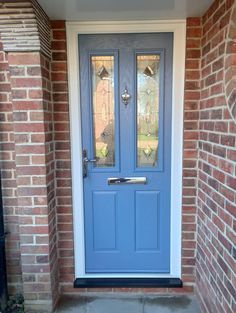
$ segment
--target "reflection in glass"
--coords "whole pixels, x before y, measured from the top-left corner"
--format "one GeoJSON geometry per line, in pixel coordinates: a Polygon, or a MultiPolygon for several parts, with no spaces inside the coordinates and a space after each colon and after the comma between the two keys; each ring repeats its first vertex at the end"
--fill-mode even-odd
{"type": "Polygon", "coordinates": [[[159,73],[160,55],[138,55],[137,58],[137,133],[137,167],[153,167],[157,166],[158,158],[158,136],[159,104],[159,73]]]}
{"type": "Polygon", "coordinates": [[[92,76],[92,99],[93,115],[94,149],[94,153],[98,160],[95,164],[95,166],[100,167],[113,167],[115,164],[115,144],[114,138],[115,134],[114,111],[114,56],[91,56],[92,76]]]}

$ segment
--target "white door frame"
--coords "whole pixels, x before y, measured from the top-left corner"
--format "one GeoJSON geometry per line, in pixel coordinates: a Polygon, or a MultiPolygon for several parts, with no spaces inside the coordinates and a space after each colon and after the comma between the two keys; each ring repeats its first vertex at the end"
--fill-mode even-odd
{"type": "Polygon", "coordinates": [[[183,146],[183,114],[184,92],[185,56],[186,24],[186,20],[151,20],[147,21],[143,20],[139,21],[104,21],[66,22],[67,36],[68,66],[70,117],[71,143],[72,175],[73,220],[74,230],[75,278],[86,277],[172,277],[181,278],[181,223],[182,219],[181,215],[182,209],[182,168],[183,146]],[[152,33],[155,32],[173,32],[174,36],[173,53],[173,74],[172,105],[172,136],[171,177],[171,213],[170,274],[166,275],[143,274],[98,274],[89,275],[85,273],[85,259],[84,226],[83,201],[82,153],[81,126],[80,95],[79,68],[79,63],[78,34],[85,34],[124,33],[152,33]]]}

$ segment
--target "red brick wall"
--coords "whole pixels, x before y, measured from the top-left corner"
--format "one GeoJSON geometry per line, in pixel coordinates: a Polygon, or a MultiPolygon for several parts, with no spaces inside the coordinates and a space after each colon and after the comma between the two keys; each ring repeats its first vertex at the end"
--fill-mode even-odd
{"type": "Polygon", "coordinates": [[[15,161],[15,151],[14,128],[12,123],[13,119],[11,96],[11,88],[9,78],[9,69],[7,55],[2,50],[2,45],[0,41],[0,167],[2,179],[2,187],[3,201],[5,225],[5,231],[9,232],[6,238],[6,244],[7,268],[9,292],[14,293],[22,291],[22,287],[21,266],[19,236],[19,221],[17,203],[16,166],[15,161]]]}
{"type": "Polygon", "coordinates": [[[37,300],[37,311],[43,303],[45,308],[51,308],[58,298],[57,261],[56,200],[55,195],[55,162],[53,130],[53,109],[51,95],[51,72],[49,59],[39,53],[12,53],[6,54],[0,50],[0,91],[1,104],[0,108],[1,126],[0,131],[1,145],[0,162],[1,166],[3,198],[5,225],[5,230],[9,232],[6,243],[8,282],[10,294],[23,291],[26,302],[26,307],[32,307],[37,300]]]}
{"type": "Polygon", "coordinates": [[[225,56],[225,65],[224,67],[225,71],[224,75],[225,89],[226,97],[228,105],[231,115],[235,121],[236,119],[236,100],[235,102],[236,94],[236,78],[235,80],[236,74],[236,4],[235,4],[231,14],[230,21],[227,33],[226,45],[225,56]]]}
{"type": "Polygon", "coordinates": [[[184,143],[183,178],[183,195],[182,222],[182,275],[183,281],[194,284],[195,280],[195,268],[196,246],[196,208],[197,174],[198,139],[199,132],[198,131],[199,126],[198,122],[199,116],[200,88],[200,69],[201,65],[200,61],[201,47],[201,35],[202,31],[200,18],[189,18],[187,22],[186,37],[186,56],[185,87],[184,120],[184,143]]]}
{"type": "Polygon", "coordinates": [[[62,293],[67,286],[71,287],[74,280],[74,262],[72,212],[71,181],[70,142],[70,136],[68,92],[67,71],[66,31],[64,21],[54,21],[51,23],[52,31],[52,79],[53,91],[54,113],[54,133],[56,168],[56,188],[57,210],[58,249],[59,263],[59,278],[62,293]]]}
{"type": "Polygon", "coordinates": [[[36,306],[37,310],[43,304],[46,309],[52,307],[57,297],[57,249],[55,199],[55,188],[54,183],[55,179],[54,158],[53,127],[53,112],[51,96],[50,67],[49,59],[38,52],[32,52],[22,53],[17,52],[13,53],[8,53],[8,60],[10,75],[10,83],[12,98],[13,126],[14,133],[15,151],[17,198],[17,203],[15,204],[19,217],[19,238],[21,259],[21,267],[23,283],[23,291],[26,302],[26,306],[36,306]]]}
{"type": "Polygon", "coordinates": [[[236,262],[234,258],[236,241],[236,179],[235,175],[236,171],[235,163],[236,159],[236,124],[232,119],[227,106],[224,87],[224,60],[226,45],[226,38],[230,15],[234,1],[230,0],[220,1],[216,0],[202,18],[202,25],[203,29],[202,40],[201,77],[201,97],[199,115],[199,135],[198,190],[197,204],[198,208],[197,252],[196,275],[197,291],[204,305],[203,312],[218,313],[226,312],[231,313],[236,312],[236,262]]]}
{"type": "MultiPolygon", "coordinates": [[[[52,292],[53,304],[57,303],[58,295],[58,262],[57,239],[57,224],[56,201],[56,158],[55,154],[54,131],[54,115],[52,94],[51,63],[51,59],[41,54],[40,58],[41,64],[42,87],[43,97],[43,112],[44,114],[43,119],[45,127],[44,137],[46,150],[45,158],[46,168],[47,203],[48,211],[46,220],[45,217],[39,217],[35,222],[35,224],[48,225],[48,237],[46,243],[50,244],[49,252],[49,256],[42,258],[41,263],[49,263],[50,269],[50,287],[52,292]]],[[[37,121],[40,117],[40,114],[35,113],[33,118],[37,121]]],[[[38,243],[43,243],[46,241],[41,237],[38,243]]],[[[40,180],[36,183],[40,184],[40,180]]]]}

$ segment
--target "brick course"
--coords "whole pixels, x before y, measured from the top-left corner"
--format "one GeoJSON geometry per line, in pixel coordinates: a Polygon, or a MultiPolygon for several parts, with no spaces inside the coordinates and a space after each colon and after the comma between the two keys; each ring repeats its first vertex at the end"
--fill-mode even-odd
{"type": "Polygon", "coordinates": [[[16,0],[10,1],[0,0],[0,30],[4,51],[12,52],[15,51],[40,51],[50,58],[51,52],[50,23],[49,18],[40,6],[36,0],[28,0],[20,1],[16,0]]]}

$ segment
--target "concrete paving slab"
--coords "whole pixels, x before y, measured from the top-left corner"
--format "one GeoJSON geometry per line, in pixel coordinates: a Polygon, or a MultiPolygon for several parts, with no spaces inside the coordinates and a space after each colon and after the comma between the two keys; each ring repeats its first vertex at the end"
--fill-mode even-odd
{"type": "Polygon", "coordinates": [[[169,296],[153,295],[131,294],[126,294],[112,293],[107,294],[103,293],[90,293],[92,294],[81,296],[64,296],[60,299],[56,313],[174,313],[201,313],[199,306],[194,296],[186,295],[175,295],[169,296]]]}
{"type": "Polygon", "coordinates": [[[200,313],[199,305],[194,297],[186,296],[173,296],[169,297],[163,297],[147,298],[145,302],[144,309],[143,313],[174,313],[172,312],[178,313],[182,313],[186,312],[191,313],[200,313]]]}

